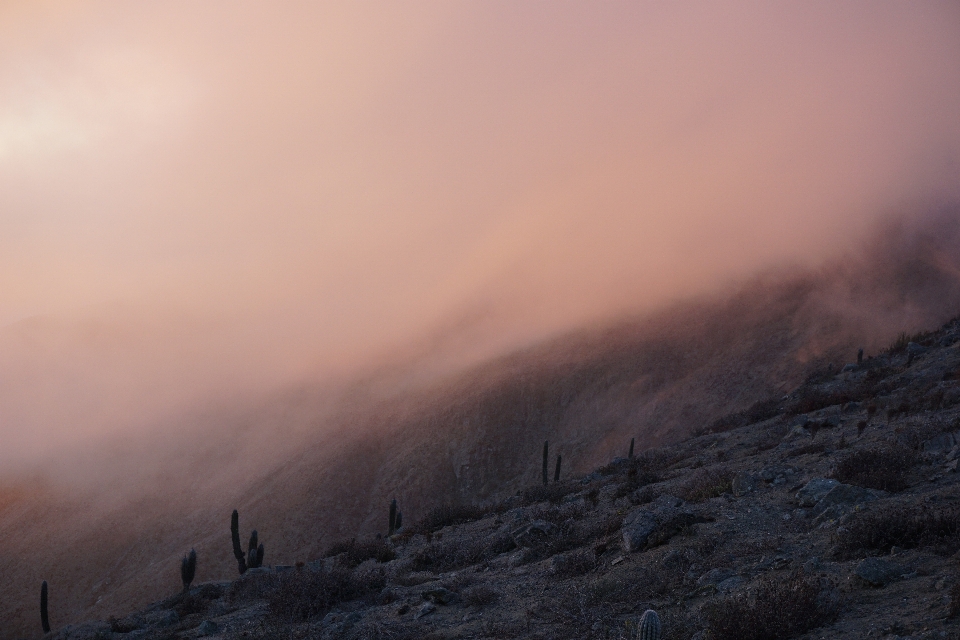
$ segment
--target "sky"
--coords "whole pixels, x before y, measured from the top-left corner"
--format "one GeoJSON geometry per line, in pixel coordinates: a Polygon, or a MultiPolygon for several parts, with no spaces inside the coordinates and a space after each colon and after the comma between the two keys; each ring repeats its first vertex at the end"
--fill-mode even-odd
{"type": "Polygon", "coordinates": [[[0,10],[0,431],[17,452],[43,448],[32,432],[82,438],[109,423],[116,428],[211,394],[264,389],[307,375],[346,376],[382,356],[410,346],[451,342],[484,353],[516,347],[575,327],[711,291],[780,264],[815,264],[854,247],[881,219],[960,199],[960,9],[955,2],[817,2],[669,3],[665,2],[153,3],[1,0],[0,10]]]}

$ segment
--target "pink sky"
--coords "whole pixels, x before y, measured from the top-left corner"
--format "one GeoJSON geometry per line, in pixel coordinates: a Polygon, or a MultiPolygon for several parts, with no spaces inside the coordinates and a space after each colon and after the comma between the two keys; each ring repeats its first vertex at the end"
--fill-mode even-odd
{"type": "MultiPolygon", "coordinates": [[[[960,195],[960,8],[955,2],[624,3],[504,2],[449,3],[39,2],[0,3],[0,335],[0,368],[25,394],[45,370],[22,322],[104,322],[121,336],[103,341],[124,381],[84,370],[87,356],[79,356],[71,376],[94,377],[91,423],[117,403],[154,409],[220,385],[271,385],[311,369],[339,370],[447,327],[470,328],[471,340],[504,348],[626,311],[650,309],[686,295],[706,292],[775,264],[816,261],[852,247],[878,218],[960,195]]],[[[0,416],[0,430],[15,429],[46,399],[0,416]]],[[[39,422],[61,422],[76,411],[67,403],[39,422]]],[[[44,357],[62,367],[61,343],[44,357]]]]}

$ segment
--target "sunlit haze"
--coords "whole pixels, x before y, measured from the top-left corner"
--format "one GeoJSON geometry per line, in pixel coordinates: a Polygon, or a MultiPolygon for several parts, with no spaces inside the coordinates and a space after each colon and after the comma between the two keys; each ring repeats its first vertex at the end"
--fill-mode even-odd
{"type": "Polygon", "coordinates": [[[269,389],[305,377],[345,378],[392,354],[452,344],[474,359],[626,313],[641,313],[693,295],[707,294],[778,265],[812,265],[857,248],[876,223],[960,199],[960,7],[954,2],[639,3],[501,2],[456,3],[44,2],[31,0],[0,3],[0,438],[0,461],[20,459],[100,433],[128,429],[200,399],[269,389]]]}

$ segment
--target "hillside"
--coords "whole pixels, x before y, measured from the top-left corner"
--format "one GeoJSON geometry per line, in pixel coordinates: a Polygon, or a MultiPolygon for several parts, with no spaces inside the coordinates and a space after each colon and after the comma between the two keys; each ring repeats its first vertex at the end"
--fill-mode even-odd
{"type": "Polygon", "coordinates": [[[626,320],[552,340],[414,388],[390,392],[390,379],[403,379],[405,368],[376,372],[343,394],[350,401],[327,407],[329,395],[307,382],[271,397],[251,399],[179,417],[154,438],[134,443],[104,442],[85,463],[98,470],[100,486],[67,490],[43,476],[4,479],[0,516],[0,575],[1,638],[32,637],[36,631],[36,594],[24,585],[51,582],[51,605],[59,625],[126,614],[176,591],[178,559],[192,547],[199,553],[198,581],[227,580],[237,575],[226,526],[232,509],[239,509],[245,527],[258,529],[267,549],[267,564],[289,565],[319,557],[336,541],[385,533],[385,506],[396,496],[409,526],[442,505],[470,506],[498,504],[539,481],[541,443],[549,439],[552,453],[563,456],[562,479],[584,476],[623,452],[632,437],[639,451],[679,445],[696,432],[729,423],[722,418],[797,389],[813,372],[851,360],[859,347],[874,355],[899,332],[941,323],[960,309],[960,285],[955,275],[958,236],[955,222],[905,234],[895,229],[862,256],[812,271],[768,275],[717,298],[688,302],[643,319],[626,320]]]}
{"type": "Polygon", "coordinates": [[[937,331],[899,339],[889,350],[861,362],[815,372],[792,393],[716,422],[707,433],[617,459],[589,473],[544,486],[535,484],[483,507],[439,507],[388,538],[368,537],[331,545],[324,557],[302,557],[296,565],[251,570],[239,580],[206,583],[138,612],[114,619],[60,629],[53,638],[625,638],[634,636],[636,620],[649,607],[660,612],[666,639],[960,637],[960,560],[960,337],[960,319],[937,331]]]}

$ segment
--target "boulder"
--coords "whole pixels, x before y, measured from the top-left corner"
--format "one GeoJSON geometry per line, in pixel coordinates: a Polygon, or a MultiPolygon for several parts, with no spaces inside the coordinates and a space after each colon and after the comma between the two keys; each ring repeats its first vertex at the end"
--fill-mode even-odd
{"type": "Polygon", "coordinates": [[[624,551],[629,553],[660,545],[693,524],[708,521],[686,508],[681,500],[672,496],[663,495],[648,505],[636,509],[625,517],[622,529],[622,543],[624,551]]]}
{"type": "Polygon", "coordinates": [[[813,478],[797,492],[796,497],[801,507],[811,507],[815,505],[829,492],[835,487],[840,484],[837,480],[821,478],[813,478]]]}
{"type": "Polygon", "coordinates": [[[881,587],[899,579],[903,572],[900,566],[890,561],[879,558],[867,558],[858,565],[855,570],[854,575],[863,582],[871,586],[877,587],[881,587]]]}
{"type": "Polygon", "coordinates": [[[518,547],[534,547],[541,546],[559,533],[559,528],[550,522],[538,520],[527,524],[513,530],[511,535],[515,543],[518,547]]]}

